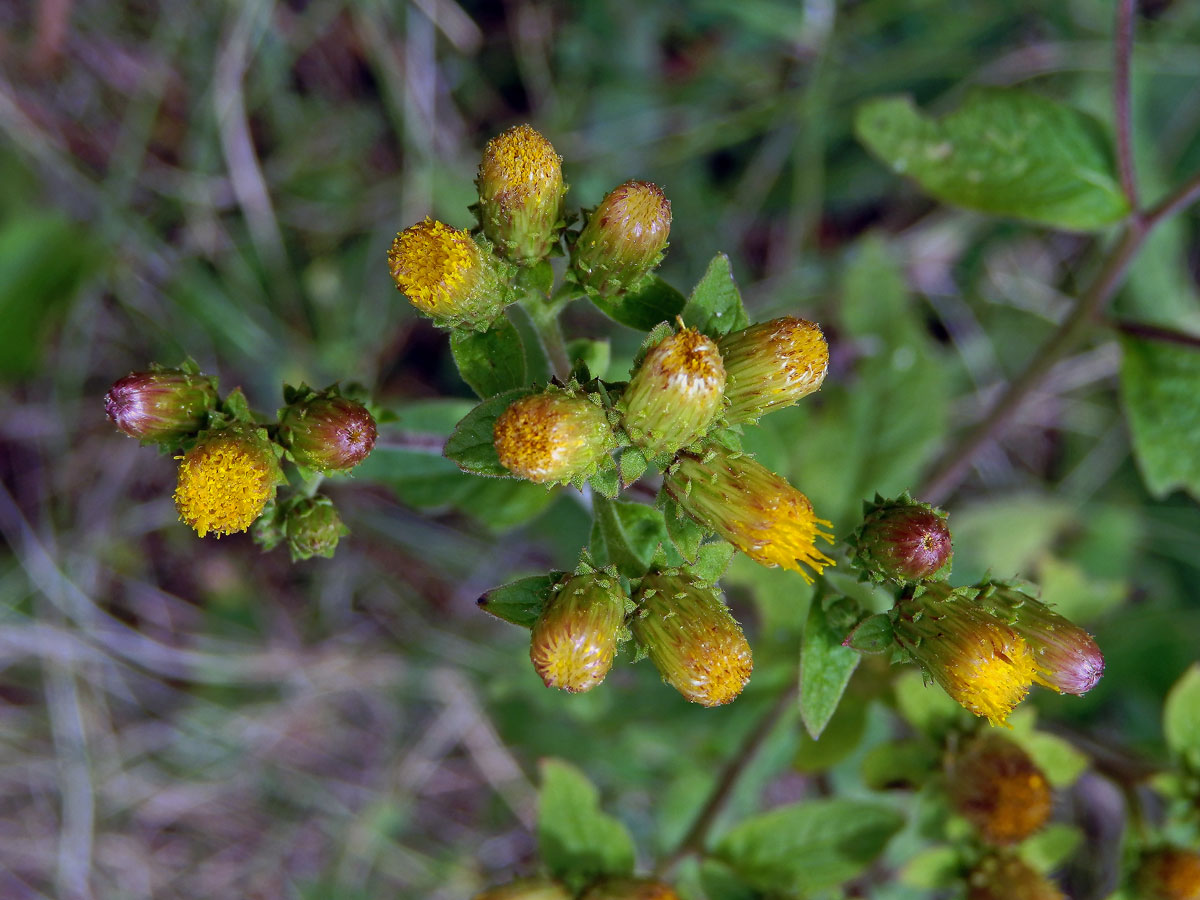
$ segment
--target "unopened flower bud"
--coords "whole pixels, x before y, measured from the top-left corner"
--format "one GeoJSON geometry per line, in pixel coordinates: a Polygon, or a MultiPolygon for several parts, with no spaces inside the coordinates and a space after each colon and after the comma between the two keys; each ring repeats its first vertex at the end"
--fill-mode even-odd
{"type": "Polygon", "coordinates": [[[727,373],[726,397],[729,405],[725,416],[731,424],[756,421],[764,414],[790,406],[819,389],[826,375],[829,358],[828,346],[819,326],[814,323],[792,317],[782,317],[729,334],[720,340],[719,346],[727,373]]]}
{"type": "Polygon", "coordinates": [[[612,666],[625,616],[625,595],[617,579],[600,572],[571,576],[551,597],[531,630],[530,657],[535,669],[548,687],[557,688],[574,693],[588,691],[602,682],[612,666]]]}
{"type": "Polygon", "coordinates": [[[214,378],[177,369],[154,369],[146,372],[133,373],[117,381],[105,396],[105,407],[108,417],[127,435],[145,441],[170,443],[193,435],[208,426],[208,414],[216,408],[219,399],[214,378]]]}
{"type": "Polygon", "coordinates": [[[332,501],[326,496],[318,495],[296,503],[288,510],[285,522],[286,541],[293,561],[308,559],[314,556],[329,558],[333,556],[341,537],[349,533],[332,501]]]}
{"type": "Polygon", "coordinates": [[[517,264],[529,264],[544,258],[556,240],[562,224],[561,203],[567,189],[563,181],[561,159],[549,141],[528,124],[511,128],[489,141],[485,149],[476,182],[480,199],[479,214],[484,235],[494,243],[499,253],[517,264]]]}
{"type": "Polygon", "coordinates": [[[1200,900],[1200,853],[1181,849],[1167,848],[1151,853],[1144,858],[1137,872],[1136,883],[1141,892],[1137,895],[1144,900],[1200,900]]]}
{"type": "Polygon", "coordinates": [[[494,322],[510,298],[510,293],[499,270],[499,262],[490,251],[476,243],[469,233],[428,218],[398,233],[388,253],[389,270],[397,286],[417,309],[444,327],[465,326],[484,331],[494,322]]]}
{"type": "Polygon", "coordinates": [[[683,573],[664,573],[651,573],[642,580],[635,600],[638,605],[631,621],[633,635],[645,650],[664,680],[690,701],[709,707],[723,705],[735,699],[749,680],[753,666],[751,649],[740,627],[713,587],[683,573]]]}
{"type": "Polygon", "coordinates": [[[679,896],[670,885],[650,879],[617,878],[600,881],[585,891],[580,900],[679,900],[679,896]]]}
{"type": "Polygon", "coordinates": [[[1051,790],[1045,776],[1032,759],[1020,746],[997,734],[988,734],[976,738],[954,762],[950,777],[950,792],[956,809],[973,824],[987,842],[997,845],[1018,844],[1042,828],[1050,816],[1052,804],[1051,790]]]}
{"type": "Polygon", "coordinates": [[[494,443],[501,464],[516,476],[538,483],[550,483],[578,481],[595,473],[599,465],[616,445],[616,440],[604,410],[586,395],[576,395],[553,388],[543,392],[515,400],[496,420],[493,430],[494,443]]]}
{"type": "Polygon", "coordinates": [[[671,222],[671,203],[656,184],[640,181],[629,181],[612,190],[591,213],[572,250],[572,263],[579,283],[603,296],[612,296],[633,287],[660,262],[667,243],[671,222]]]}
{"type": "Polygon", "coordinates": [[[309,395],[289,405],[282,413],[278,433],[281,444],[287,448],[298,464],[324,472],[348,470],[358,465],[371,453],[378,435],[374,418],[362,404],[332,392],[322,392],[309,395]]]}
{"type": "Polygon", "coordinates": [[[649,455],[671,454],[704,436],[722,409],[726,374],[716,343],[698,331],[685,328],[667,337],[648,352],[634,373],[621,401],[623,411],[622,424],[632,440],[649,455]]]}
{"type": "Polygon", "coordinates": [[[1041,680],[1034,655],[1022,637],[1011,628],[976,605],[972,589],[951,590],[944,582],[931,582],[897,602],[893,615],[894,631],[898,642],[952,698],[975,715],[985,717],[993,724],[1003,724],[1011,712],[1027,695],[1033,683],[1041,680]]]}
{"type": "Polygon", "coordinates": [[[521,879],[492,888],[475,895],[474,900],[572,900],[572,893],[561,884],[548,878],[535,877],[521,879]]]}
{"type": "Polygon", "coordinates": [[[1056,885],[1015,855],[1006,853],[986,856],[968,875],[968,900],[1066,900],[1065,896],[1056,885]]]}
{"type": "Polygon", "coordinates": [[[268,501],[272,500],[282,476],[275,450],[261,429],[245,426],[235,426],[207,435],[181,458],[174,500],[181,520],[188,524],[202,537],[211,532],[219,536],[245,531],[261,515],[268,501]]]}
{"type": "Polygon", "coordinates": [[[864,520],[850,540],[859,567],[875,582],[891,581],[904,585],[948,576],[952,560],[952,541],[946,513],[928,504],[914,501],[905,494],[893,500],[885,500],[877,494],[874,503],[864,503],[864,520]]]}
{"type": "Polygon", "coordinates": [[[802,566],[819,573],[834,561],[814,547],[816,538],[832,540],[832,536],[823,529],[831,526],[828,521],[816,517],[808,498],[782,478],[748,456],[714,445],[703,455],[681,454],[665,476],[664,488],[680,507],[701,525],[717,533],[739,550],[762,565],[794,570],[811,583],[812,577],[802,566]]]}
{"type": "Polygon", "coordinates": [[[997,581],[981,583],[977,602],[1008,623],[1012,630],[1021,636],[1033,652],[1041,674],[1041,683],[1059,692],[1077,695],[1084,695],[1095,686],[1104,672],[1104,658],[1098,646],[1088,633],[1051,609],[1027,592],[1010,583],[997,581]]]}

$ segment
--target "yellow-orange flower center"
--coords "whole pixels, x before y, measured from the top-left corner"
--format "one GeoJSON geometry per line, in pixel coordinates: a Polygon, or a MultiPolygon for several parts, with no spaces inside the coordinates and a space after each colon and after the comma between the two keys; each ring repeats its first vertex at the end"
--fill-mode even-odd
{"type": "Polygon", "coordinates": [[[522,202],[527,198],[562,190],[561,158],[547,139],[526,123],[510,129],[492,139],[486,146],[480,168],[480,187],[486,198],[497,197],[505,206],[510,202],[522,202]]]}
{"type": "Polygon", "coordinates": [[[266,504],[274,494],[277,475],[276,464],[268,449],[259,447],[245,438],[234,435],[219,435],[198,445],[181,458],[174,500],[181,520],[189,524],[202,538],[211,531],[219,536],[244,531],[260,516],[266,504]]]}
{"type": "Polygon", "coordinates": [[[396,285],[416,307],[427,313],[454,314],[462,305],[469,287],[468,280],[474,268],[479,265],[478,250],[469,234],[427,217],[424,221],[408,228],[398,234],[388,253],[389,268],[396,285]]]}
{"type": "Polygon", "coordinates": [[[972,634],[968,645],[955,654],[948,654],[945,665],[945,688],[954,699],[971,712],[987,718],[993,725],[1004,724],[1009,714],[1027,695],[1037,676],[1036,662],[1033,654],[1023,639],[1005,627],[982,622],[972,634]]]}
{"type": "Polygon", "coordinates": [[[493,431],[495,445],[501,464],[515,475],[537,483],[564,481],[592,466],[609,448],[604,436],[608,426],[603,411],[585,398],[549,393],[529,396],[516,401],[497,419],[493,431]]]}

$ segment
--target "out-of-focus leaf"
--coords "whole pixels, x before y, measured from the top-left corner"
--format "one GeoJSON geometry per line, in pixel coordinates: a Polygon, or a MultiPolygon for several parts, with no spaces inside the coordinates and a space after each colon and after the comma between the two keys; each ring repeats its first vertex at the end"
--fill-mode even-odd
{"type": "Polygon", "coordinates": [[[1089,766],[1089,759],[1087,755],[1075,748],[1069,741],[1047,732],[1031,730],[1021,733],[1014,729],[1013,739],[1022,746],[1045,775],[1049,783],[1056,788],[1070,787],[1089,766]]]}
{"type": "Polygon", "coordinates": [[[747,820],[734,827],[715,847],[712,855],[729,864],[737,874],[759,890],[785,893],[814,891],[840,884],[858,875],[881,854],[889,840],[903,825],[902,816],[890,807],[852,800],[832,799],[784,806],[747,820]]]}
{"type": "Polygon", "coordinates": [[[521,338],[513,324],[506,318],[501,318],[488,331],[458,330],[451,335],[451,350],[461,377],[481,398],[485,399],[512,389],[523,387],[527,380],[525,352],[521,338]]]}
{"type": "Polygon", "coordinates": [[[1131,430],[1134,454],[1147,489],[1160,499],[1179,487],[1200,500],[1200,455],[1194,451],[1200,444],[1200,352],[1184,346],[1126,337],[1122,339],[1123,355],[1120,380],[1122,400],[1131,430]]]}
{"type": "Polygon", "coordinates": [[[1109,142],[1100,124],[1078,110],[1020,89],[980,88],[972,91],[957,110],[937,120],[925,115],[906,97],[885,97],[869,101],[857,110],[855,133],[868,149],[896,172],[914,178],[926,192],[943,201],[983,212],[1016,217],[1063,229],[1094,230],[1116,222],[1130,211],[1115,174],[1109,142]]]}
{"type": "Polygon", "coordinates": [[[1034,869],[1044,874],[1057,868],[1070,857],[1082,842],[1083,834],[1078,827],[1061,823],[1052,823],[1020,844],[1018,852],[1022,859],[1034,869]]]}
{"type": "Polygon", "coordinates": [[[730,261],[724,253],[719,253],[712,259],[704,276],[696,285],[681,314],[686,325],[716,339],[732,331],[747,327],[750,323],[744,309],[741,296],[733,277],[730,261]]]}
{"type": "Polygon", "coordinates": [[[1128,586],[1121,581],[1089,578],[1078,564],[1048,555],[1043,557],[1038,567],[1038,583],[1041,588],[1041,600],[1054,608],[1056,612],[1079,624],[1099,617],[1116,608],[1128,594],[1128,586]]]}
{"type": "Polygon", "coordinates": [[[938,741],[950,729],[967,721],[969,714],[936,683],[925,684],[922,673],[917,668],[911,668],[898,675],[894,682],[894,693],[901,714],[915,729],[938,741]]]}
{"type": "Polygon", "coordinates": [[[660,322],[673,320],[684,308],[686,301],[681,293],[657,276],[650,276],[640,289],[610,298],[592,297],[593,303],[611,318],[620,323],[639,331],[648,331],[660,322]]]}
{"type": "Polygon", "coordinates": [[[798,748],[793,761],[793,768],[803,773],[818,773],[826,771],[847,757],[857,748],[866,727],[866,704],[860,700],[849,698],[840,703],[818,740],[804,732],[800,732],[798,748]]]}
{"type": "Polygon", "coordinates": [[[862,769],[863,782],[872,790],[913,789],[921,787],[935,771],[939,770],[941,764],[937,750],[927,740],[905,739],[885,743],[874,748],[863,758],[862,769]]]}
{"type": "Polygon", "coordinates": [[[537,832],[542,861],[553,875],[563,880],[574,890],[579,890],[589,881],[599,876],[619,876],[632,874],[634,862],[634,845],[631,835],[620,822],[599,809],[598,792],[582,772],[561,760],[547,759],[541,762],[541,785],[537,832]]]}
{"type": "Polygon", "coordinates": [[[990,570],[1000,577],[1010,577],[1027,574],[1059,534],[1074,522],[1074,513],[1071,507],[1060,499],[1031,495],[1010,496],[987,500],[956,511],[951,518],[955,550],[954,567],[956,578],[968,582],[981,578],[990,570]]]}
{"type": "Polygon", "coordinates": [[[500,463],[494,444],[493,432],[496,420],[516,400],[533,392],[532,388],[517,388],[495,396],[479,404],[460,421],[445,444],[444,455],[455,463],[463,470],[474,474],[501,477],[512,477],[511,473],[500,463]]]}
{"type": "Polygon", "coordinates": [[[819,739],[839,703],[851,676],[861,660],[861,654],[841,645],[845,636],[832,628],[822,603],[811,603],[802,644],[800,680],[800,703],[801,715],[808,733],[815,739],[819,739]]]}
{"type": "Polygon", "coordinates": [[[705,859],[702,864],[700,878],[706,897],[710,900],[760,900],[760,893],[742,880],[726,864],[710,859],[705,859]]]}
{"type": "Polygon", "coordinates": [[[899,880],[906,885],[927,890],[932,890],[949,887],[962,882],[965,873],[965,867],[959,852],[954,848],[946,846],[935,846],[922,851],[912,858],[898,873],[899,880]]]}
{"type": "Polygon", "coordinates": [[[1163,729],[1168,747],[1173,753],[1190,762],[1193,768],[1200,770],[1200,662],[1191,666],[1170,690],[1165,703],[1163,717],[1163,729]]]}
{"type": "Polygon", "coordinates": [[[611,501],[601,497],[593,497],[594,521],[591,542],[592,556],[598,565],[614,564],[620,573],[630,578],[640,577],[647,572],[659,546],[668,542],[666,526],[661,510],[642,504],[620,501],[611,501]]]}
{"type": "Polygon", "coordinates": [[[581,338],[570,341],[567,346],[568,361],[573,365],[581,363],[587,368],[589,376],[593,378],[604,378],[611,360],[611,343],[607,340],[596,340],[585,338],[581,338]]]}
{"type": "Polygon", "coordinates": [[[74,296],[82,283],[94,269],[99,257],[85,229],[56,214],[40,214],[27,210],[0,228],[0,377],[7,378],[30,374],[37,368],[49,327],[54,319],[74,296]]]}
{"type": "Polygon", "coordinates": [[[503,532],[528,522],[546,509],[553,501],[562,488],[537,484],[517,479],[498,479],[464,475],[470,483],[464,494],[455,501],[455,508],[474,519],[492,531],[503,532]]]}
{"type": "Polygon", "coordinates": [[[535,575],[489,590],[476,601],[479,608],[492,615],[518,626],[531,628],[538,618],[548,599],[551,589],[564,573],[555,571],[545,575],[535,575]]]}

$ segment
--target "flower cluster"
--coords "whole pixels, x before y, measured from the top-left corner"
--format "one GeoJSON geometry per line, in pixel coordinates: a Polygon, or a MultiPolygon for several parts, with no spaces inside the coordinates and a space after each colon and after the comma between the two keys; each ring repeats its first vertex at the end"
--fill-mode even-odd
{"type": "Polygon", "coordinates": [[[257,420],[239,389],[221,399],[215,378],[201,374],[190,361],[176,370],[156,366],[118,380],[105,397],[106,412],[120,431],[171,452],[180,463],[174,499],[179,516],[202,538],[210,534],[220,537],[253,529],[256,542],[268,550],[285,541],[294,559],[332,555],[346,529],[329,497],[313,493],[324,474],[349,471],[363,461],[373,449],[377,433],[374,417],[363,404],[342,394],[336,385],[319,392],[305,386],[284,389],[285,404],[274,424],[257,420]],[[282,463],[293,462],[301,488],[282,500],[277,496],[279,487],[288,483],[282,463]]]}

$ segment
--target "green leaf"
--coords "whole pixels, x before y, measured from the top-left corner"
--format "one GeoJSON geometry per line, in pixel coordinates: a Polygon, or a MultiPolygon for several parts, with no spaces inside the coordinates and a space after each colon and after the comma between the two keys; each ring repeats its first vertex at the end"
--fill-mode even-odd
{"type": "Polygon", "coordinates": [[[695,562],[689,570],[694,576],[710,583],[715,583],[724,575],[735,552],[734,546],[722,540],[715,540],[701,545],[698,549],[695,562]]]}
{"type": "Polygon", "coordinates": [[[872,790],[915,789],[923,785],[932,774],[940,770],[941,762],[937,749],[927,741],[915,739],[904,739],[884,743],[872,749],[863,759],[861,770],[864,784],[872,790]]]}
{"type": "Polygon", "coordinates": [[[909,886],[929,890],[951,887],[962,881],[966,873],[963,861],[958,850],[948,846],[935,846],[924,850],[914,856],[898,873],[899,882],[909,886]]]}
{"type": "Polygon", "coordinates": [[[784,806],[745,821],[734,828],[716,845],[713,855],[727,863],[752,886],[767,892],[809,892],[838,885],[860,874],[881,854],[889,840],[904,825],[901,815],[889,807],[855,800],[831,799],[784,806]]]}
{"type": "Polygon", "coordinates": [[[1057,868],[1071,856],[1082,842],[1083,834],[1078,827],[1060,823],[1053,823],[1024,841],[1018,848],[1018,853],[1025,862],[1039,872],[1045,874],[1057,868]]]}
{"type": "Polygon", "coordinates": [[[586,368],[590,378],[604,378],[611,361],[611,344],[607,339],[599,340],[581,338],[570,341],[567,345],[568,360],[573,366],[581,362],[586,368]]]}
{"type": "Polygon", "coordinates": [[[1200,662],[1191,666],[1170,690],[1165,703],[1163,717],[1163,729],[1167,744],[1172,753],[1188,761],[1193,768],[1200,771],[1200,662]]]}
{"type": "Polygon", "coordinates": [[[564,881],[576,892],[589,881],[600,876],[623,876],[632,874],[634,862],[634,844],[631,836],[620,821],[600,811],[597,790],[578,769],[560,760],[546,759],[540,763],[541,785],[537,830],[541,859],[552,875],[564,881]]]}
{"type": "Polygon", "coordinates": [[[476,601],[480,609],[500,619],[522,627],[531,628],[538,618],[549,597],[551,589],[564,573],[557,571],[544,575],[530,576],[488,591],[476,601]]]}
{"type": "Polygon", "coordinates": [[[760,894],[736,875],[728,866],[715,860],[706,859],[701,864],[700,879],[706,897],[710,900],[760,900],[760,894]]]}
{"type": "Polygon", "coordinates": [[[819,739],[839,703],[851,676],[861,660],[861,654],[841,645],[845,635],[837,632],[831,626],[822,603],[814,602],[810,606],[802,644],[800,683],[800,703],[801,715],[807,730],[814,739],[819,739]]]}
{"type": "Polygon", "coordinates": [[[89,232],[84,227],[54,213],[40,214],[23,209],[7,222],[0,233],[0,377],[8,378],[30,374],[38,367],[44,345],[54,322],[95,268],[99,258],[89,232]]]}
{"type": "Polygon", "coordinates": [[[494,444],[493,432],[496,419],[516,400],[535,391],[531,388],[516,388],[493,397],[477,405],[460,421],[446,442],[444,452],[445,457],[453,461],[464,471],[475,474],[499,477],[512,477],[510,472],[500,463],[494,444]]]}
{"type": "Polygon", "coordinates": [[[729,259],[724,253],[718,253],[711,261],[705,274],[695,287],[681,314],[685,324],[715,339],[719,338],[733,331],[747,327],[750,323],[745,311],[740,293],[734,280],[729,259]]]}
{"type": "Polygon", "coordinates": [[[611,298],[591,297],[593,303],[607,315],[618,322],[639,331],[648,331],[660,322],[673,320],[684,308],[686,301],[681,293],[657,276],[651,276],[638,289],[611,298]]]}
{"type": "Polygon", "coordinates": [[[915,668],[908,668],[895,678],[893,686],[896,701],[901,714],[915,729],[939,741],[949,730],[966,722],[969,714],[936,683],[925,684],[923,674],[915,668]]]}
{"type": "Polygon", "coordinates": [[[1066,788],[1075,782],[1089,766],[1089,757],[1065,739],[1046,732],[1032,730],[1023,734],[1016,733],[1012,735],[1015,741],[1021,745],[1045,775],[1050,785],[1056,788],[1066,788]]]}
{"type": "Polygon", "coordinates": [[[880,613],[868,617],[857,624],[844,641],[844,645],[859,652],[872,653],[880,653],[888,651],[894,646],[895,638],[890,618],[886,614],[880,613]]]}
{"type": "Polygon", "coordinates": [[[1120,378],[1122,400],[1131,430],[1134,454],[1147,489],[1160,499],[1178,487],[1184,489],[1200,500],[1200,455],[1194,451],[1200,443],[1200,352],[1184,346],[1126,337],[1122,339],[1123,355],[1120,378]]]}
{"type": "Polygon", "coordinates": [[[943,201],[982,212],[1010,216],[1063,229],[1096,230],[1120,220],[1130,211],[1115,174],[1109,142],[1102,126],[1086,114],[1052,100],[1017,89],[976,88],[957,110],[937,120],[920,112],[909,97],[886,97],[868,101],[856,112],[855,129],[861,143],[896,172],[913,178],[926,192],[943,201]]]}
{"type": "Polygon", "coordinates": [[[860,699],[848,699],[840,703],[818,741],[804,732],[799,733],[799,742],[793,762],[793,769],[805,773],[818,773],[827,771],[856,750],[862,738],[866,725],[866,704],[860,699]]]}
{"type": "Polygon", "coordinates": [[[648,462],[644,453],[636,447],[628,447],[621,451],[619,466],[621,484],[627,487],[637,481],[647,469],[648,462]]]}
{"type": "Polygon", "coordinates": [[[687,515],[682,513],[675,501],[662,492],[659,497],[665,497],[662,507],[669,537],[682,557],[689,563],[693,563],[698,559],[701,543],[706,535],[705,529],[687,515]]]}
{"type": "Polygon", "coordinates": [[[517,274],[517,286],[526,293],[535,293],[549,298],[554,282],[554,273],[550,261],[544,259],[531,266],[519,268],[517,274]]]}
{"type": "Polygon", "coordinates": [[[457,330],[451,336],[451,350],[460,375],[478,396],[485,399],[506,391],[524,386],[527,378],[525,351],[517,330],[507,318],[502,318],[487,331],[457,330]]]}
{"type": "Polygon", "coordinates": [[[642,504],[609,500],[600,496],[593,496],[594,519],[590,545],[593,558],[599,566],[613,564],[622,575],[631,578],[641,577],[648,571],[659,546],[668,540],[666,526],[661,510],[642,504]]]}

